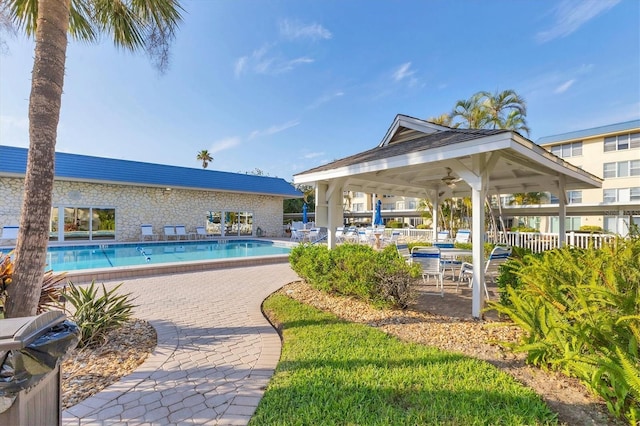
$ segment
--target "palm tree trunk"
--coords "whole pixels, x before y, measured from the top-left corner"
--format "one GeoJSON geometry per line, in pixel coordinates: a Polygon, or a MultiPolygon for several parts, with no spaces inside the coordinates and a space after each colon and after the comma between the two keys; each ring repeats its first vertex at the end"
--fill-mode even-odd
{"type": "Polygon", "coordinates": [[[37,21],[35,53],[29,109],[29,129],[30,143],[25,180],[25,186],[19,233],[15,253],[15,266],[12,284],[8,288],[8,296],[6,310],[6,317],[15,317],[35,315],[40,294],[44,272],[49,231],[54,173],[55,150],[63,87],[70,8],[70,0],[39,0],[37,21]]]}

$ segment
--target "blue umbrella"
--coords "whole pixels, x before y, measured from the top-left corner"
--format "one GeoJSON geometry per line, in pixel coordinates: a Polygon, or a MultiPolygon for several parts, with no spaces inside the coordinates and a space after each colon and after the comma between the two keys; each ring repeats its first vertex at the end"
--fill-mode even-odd
{"type": "Polygon", "coordinates": [[[307,224],[308,223],[308,219],[307,214],[308,207],[306,203],[303,204],[302,213],[302,220],[303,224],[307,224]]]}
{"type": "Polygon", "coordinates": [[[374,225],[383,225],[383,222],[381,212],[381,200],[377,200],[375,211],[374,221],[374,225]]]}

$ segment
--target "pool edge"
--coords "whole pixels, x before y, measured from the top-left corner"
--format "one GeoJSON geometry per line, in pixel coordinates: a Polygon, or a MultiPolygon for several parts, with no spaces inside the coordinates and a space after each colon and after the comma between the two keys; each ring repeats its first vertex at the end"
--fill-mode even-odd
{"type": "Polygon", "coordinates": [[[280,263],[284,263],[289,261],[289,254],[279,254],[277,255],[255,256],[241,258],[219,259],[204,261],[185,262],[134,266],[128,267],[70,271],[63,272],[67,280],[71,281],[75,284],[80,284],[89,283],[93,281],[110,281],[123,279],[195,272],[229,268],[266,265],[280,263]]]}

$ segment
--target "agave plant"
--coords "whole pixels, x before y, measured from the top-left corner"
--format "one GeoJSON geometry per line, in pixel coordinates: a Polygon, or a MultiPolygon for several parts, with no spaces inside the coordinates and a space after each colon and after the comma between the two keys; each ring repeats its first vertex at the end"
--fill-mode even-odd
{"type": "Polygon", "coordinates": [[[66,300],[74,307],[73,311],[67,310],[68,314],[81,330],[81,337],[78,347],[92,346],[103,343],[107,336],[108,332],[119,327],[131,318],[132,310],[136,305],[132,304],[131,294],[116,294],[122,283],[108,291],[102,283],[102,294],[98,295],[99,290],[95,285],[95,281],[86,287],[77,286],[69,281],[69,286],[65,292],[66,300]]]}

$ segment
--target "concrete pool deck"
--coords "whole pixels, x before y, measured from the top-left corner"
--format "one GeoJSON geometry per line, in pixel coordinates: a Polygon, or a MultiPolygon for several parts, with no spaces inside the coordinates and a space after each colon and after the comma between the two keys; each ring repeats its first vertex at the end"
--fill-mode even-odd
{"type": "MultiPolygon", "coordinates": [[[[261,312],[261,303],[271,293],[286,284],[299,279],[286,262],[238,267],[126,279],[120,291],[133,293],[137,306],[134,316],[147,321],[157,329],[158,344],[155,350],[136,371],[93,396],[63,412],[62,425],[156,425],[179,424],[218,425],[244,425],[248,423],[258,404],[279,360],[281,345],[279,336],[261,312]]],[[[104,281],[107,288],[121,281],[104,281]]]]}

